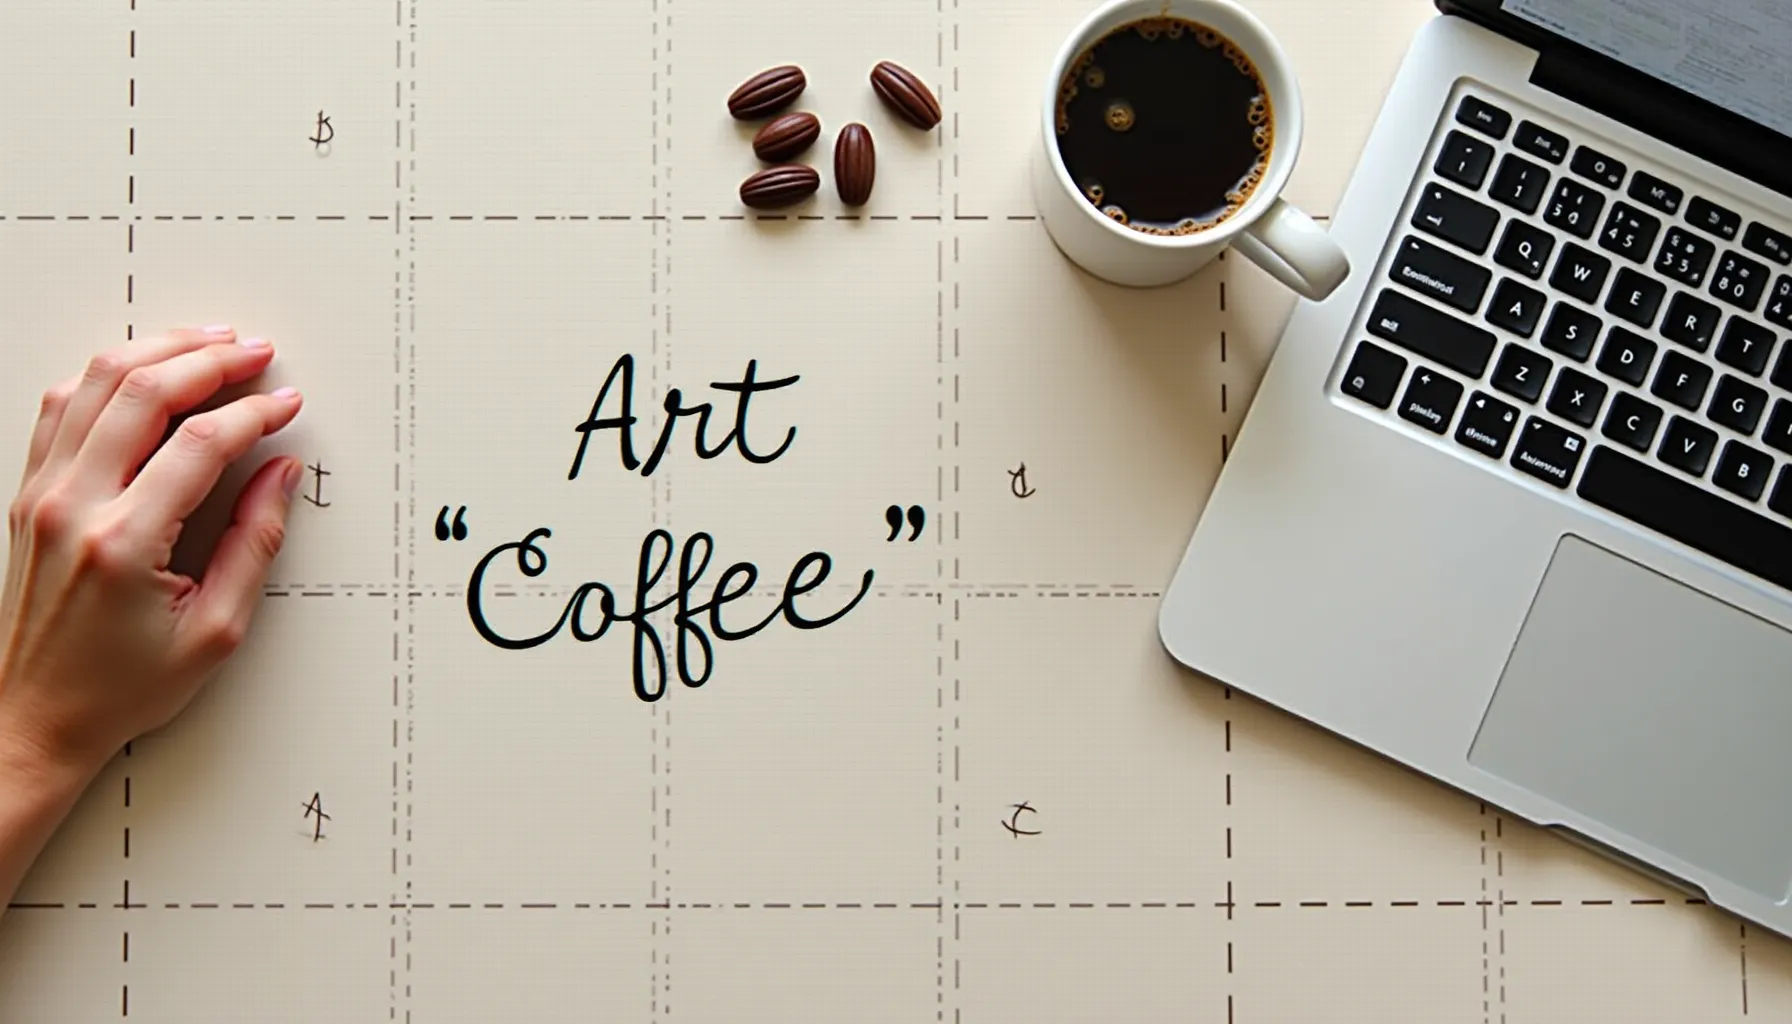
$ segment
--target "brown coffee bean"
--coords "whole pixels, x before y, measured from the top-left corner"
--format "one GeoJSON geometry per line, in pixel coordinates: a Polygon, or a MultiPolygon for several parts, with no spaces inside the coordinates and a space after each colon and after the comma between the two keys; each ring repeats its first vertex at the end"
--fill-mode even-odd
{"type": "Polygon", "coordinates": [[[783,115],[766,124],[754,137],[752,145],[759,158],[769,163],[780,163],[788,161],[804,151],[820,136],[820,120],[812,113],[798,112],[783,115]]]}
{"type": "Polygon", "coordinates": [[[728,98],[728,107],[732,116],[741,120],[750,120],[769,115],[787,106],[806,89],[806,77],[801,68],[794,65],[785,65],[764,70],[741,84],[728,98]]]}
{"type": "Polygon", "coordinates": [[[820,175],[814,168],[795,164],[784,164],[760,171],[746,180],[740,187],[740,198],[743,204],[755,208],[773,208],[793,205],[813,195],[820,187],[820,175]]]}
{"type": "Polygon", "coordinates": [[[871,194],[875,178],[875,148],[869,131],[863,124],[851,123],[843,128],[837,139],[834,156],[834,175],[840,199],[848,206],[860,206],[867,202],[871,194]]]}
{"type": "Polygon", "coordinates": [[[940,104],[931,91],[912,72],[890,61],[883,61],[876,65],[870,76],[872,86],[882,100],[902,119],[920,129],[928,131],[940,123],[942,116],[940,104]]]}

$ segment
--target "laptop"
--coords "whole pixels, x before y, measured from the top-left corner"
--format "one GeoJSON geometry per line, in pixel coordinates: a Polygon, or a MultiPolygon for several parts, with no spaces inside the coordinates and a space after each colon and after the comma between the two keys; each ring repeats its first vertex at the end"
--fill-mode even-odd
{"type": "Polygon", "coordinates": [[[1297,305],[1160,607],[1160,638],[1181,664],[1772,930],[1792,935],[1792,278],[1792,5],[1775,0],[1444,0],[1405,56],[1330,228],[1353,263],[1348,282],[1324,302],[1297,305]]]}

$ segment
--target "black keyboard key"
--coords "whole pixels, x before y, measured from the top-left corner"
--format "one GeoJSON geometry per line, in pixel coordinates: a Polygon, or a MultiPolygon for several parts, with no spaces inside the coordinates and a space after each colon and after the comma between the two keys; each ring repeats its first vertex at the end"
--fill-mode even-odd
{"type": "Polygon", "coordinates": [[[1670,350],[1664,355],[1651,388],[1651,394],[1691,411],[1698,411],[1714,373],[1709,366],[1676,350],[1670,350]]]}
{"type": "Polygon", "coordinates": [[[1388,272],[1391,279],[1413,290],[1470,314],[1477,311],[1491,279],[1491,272],[1436,245],[1413,236],[1407,236],[1403,241],[1388,272]]]}
{"type": "Polygon", "coordinates": [[[1640,264],[1648,258],[1660,226],[1659,218],[1619,201],[1614,204],[1599,241],[1601,247],[1640,264]]]}
{"type": "Polygon", "coordinates": [[[1585,439],[1580,435],[1537,417],[1531,417],[1527,421],[1513,450],[1510,463],[1522,472],[1560,488],[1566,488],[1573,477],[1584,451],[1585,439]]]}
{"type": "Polygon", "coordinates": [[[1792,464],[1788,464],[1781,471],[1768,501],[1769,508],[1783,516],[1792,517],[1792,464]]]}
{"type": "Polygon", "coordinates": [[[1726,240],[1734,239],[1741,225],[1741,219],[1738,214],[1701,197],[1695,195],[1687,205],[1686,218],[1687,222],[1704,231],[1726,240]]]}
{"type": "Polygon", "coordinates": [[[1485,315],[1488,321],[1522,337],[1529,337],[1535,330],[1548,300],[1543,293],[1509,278],[1503,278],[1496,288],[1485,315]]]}
{"type": "Polygon", "coordinates": [[[1792,277],[1781,275],[1776,281],[1763,313],[1769,321],[1779,326],[1792,330],[1792,277]]]}
{"type": "Polygon", "coordinates": [[[1792,343],[1781,348],[1779,357],[1769,378],[1771,383],[1781,390],[1792,391],[1792,343]]]}
{"type": "Polygon", "coordinates": [[[1603,435],[1646,455],[1652,445],[1663,414],[1660,408],[1628,392],[1619,391],[1614,397],[1603,427],[1603,435]]]}
{"type": "Polygon", "coordinates": [[[1549,358],[1524,346],[1508,343],[1504,348],[1489,381],[1495,389],[1529,403],[1534,403],[1539,397],[1553,365],[1549,358]]]}
{"type": "Polygon", "coordinates": [[[1602,382],[1570,367],[1565,367],[1558,376],[1546,406],[1549,411],[1579,425],[1589,427],[1595,422],[1608,392],[1607,386],[1602,382]]]}
{"type": "Polygon", "coordinates": [[[1564,177],[1559,180],[1555,191],[1547,205],[1543,220],[1548,224],[1583,239],[1590,238],[1597,226],[1606,201],[1604,194],[1570,178],[1564,177]]]}
{"type": "Polygon", "coordinates": [[[1764,443],[1778,451],[1792,456],[1792,401],[1777,398],[1761,438],[1764,443]]]}
{"type": "Polygon", "coordinates": [[[1492,163],[1495,148],[1488,143],[1453,129],[1447,136],[1433,169],[1438,175],[1472,190],[1479,190],[1492,163]]]}
{"type": "Polygon", "coordinates": [[[1699,288],[1717,251],[1714,243],[1679,226],[1670,228],[1652,265],[1658,272],[1689,287],[1699,288]]]}
{"type": "Polygon", "coordinates": [[[1633,386],[1642,386],[1657,350],[1655,343],[1615,325],[1610,331],[1598,357],[1596,365],[1599,371],[1633,386]]]}
{"type": "Polygon", "coordinates": [[[1566,155],[1569,143],[1565,136],[1526,120],[1520,123],[1513,137],[1513,144],[1516,148],[1554,164],[1560,164],[1566,155]]]}
{"type": "Polygon", "coordinates": [[[1709,346],[1721,316],[1719,308],[1687,292],[1677,292],[1670,302],[1659,331],[1670,340],[1696,351],[1705,351],[1709,346]]]}
{"type": "Polygon", "coordinates": [[[1495,261],[1502,266],[1524,274],[1533,279],[1540,278],[1554,247],[1554,236],[1520,220],[1510,220],[1495,253],[1495,261]]]}
{"type": "Polygon", "coordinates": [[[1725,374],[1719,380],[1706,415],[1713,421],[1745,436],[1753,434],[1766,407],[1768,393],[1763,389],[1732,375],[1725,374]]]}
{"type": "Polygon", "coordinates": [[[1428,184],[1411,220],[1414,227],[1479,255],[1487,251],[1500,216],[1498,211],[1443,185],[1428,184]]]}
{"type": "Polygon", "coordinates": [[[1741,245],[1744,249],[1782,266],[1792,265],[1792,237],[1757,222],[1752,222],[1744,232],[1741,245]]]}
{"type": "Polygon", "coordinates": [[[1652,175],[1645,171],[1639,170],[1633,179],[1627,194],[1637,201],[1671,216],[1677,213],[1684,198],[1683,190],[1652,175]]]}
{"type": "Polygon", "coordinates": [[[1398,412],[1402,418],[1418,424],[1435,433],[1442,434],[1448,428],[1463,392],[1463,386],[1448,376],[1422,365],[1415,370],[1401,399],[1398,412]]]}
{"type": "Polygon", "coordinates": [[[1503,157],[1488,193],[1497,201],[1528,214],[1535,212],[1541,202],[1550,178],[1549,172],[1539,165],[1509,152],[1503,157]]]}
{"type": "Polygon", "coordinates": [[[1712,277],[1710,293],[1745,311],[1754,311],[1766,289],[1770,272],[1764,264],[1731,251],[1725,251],[1712,277]]]}
{"type": "Polygon", "coordinates": [[[1752,502],[1759,499],[1773,468],[1773,461],[1770,456],[1733,439],[1725,444],[1712,479],[1715,486],[1752,502]]]}
{"type": "Polygon", "coordinates": [[[1603,444],[1594,448],[1577,489],[1579,496],[1593,504],[1780,587],[1792,588],[1792,528],[1603,444]]]}
{"type": "Polygon", "coordinates": [[[1382,289],[1369,318],[1368,328],[1371,332],[1420,356],[1478,380],[1485,371],[1497,342],[1493,333],[1390,289],[1382,289]]]}
{"type": "Polygon", "coordinates": [[[1566,243],[1550,277],[1551,287],[1588,304],[1596,303],[1612,265],[1609,259],[1573,243],[1566,243]]]}
{"type": "Polygon", "coordinates": [[[1464,410],[1455,435],[1456,442],[1495,459],[1502,458],[1514,430],[1518,415],[1516,408],[1481,391],[1476,391],[1471,396],[1464,410]]]}
{"type": "Polygon", "coordinates": [[[1541,344],[1547,349],[1583,363],[1591,353],[1594,342],[1603,326],[1600,318],[1559,300],[1551,312],[1541,337],[1541,344]]]}
{"type": "Polygon", "coordinates": [[[1456,114],[1457,121],[1484,133],[1495,139],[1503,139],[1511,124],[1511,115],[1504,110],[1472,96],[1465,96],[1459,105],[1456,114]]]}
{"type": "Polygon", "coordinates": [[[1628,170],[1624,163],[1583,145],[1577,148],[1570,166],[1573,173],[1597,182],[1609,188],[1616,189],[1622,184],[1628,170]]]}
{"type": "Polygon", "coordinates": [[[1372,343],[1366,341],[1359,343],[1345,372],[1342,383],[1343,392],[1378,408],[1387,409],[1392,402],[1408,364],[1405,358],[1372,343]]]}
{"type": "Polygon", "coordinates": [[[1686,417],[1675,415],[1670,419],[1657,452],[1663,462],[1694,477],[1701,477],[1705,474],[1716,446],[1717,434],[1709,428],[1686,417]]]}
{"type": "Polygon", "coordinates": [[[1665,286],[1657,280],[1647,277],[1628,267],[1624,267],[1619,270],[1604,309],[1644,329],[1652,326],[1665,296],[1665,286]]]}
{"type": "Polygon", "coordinates": [[[1773,333],[1757,324],[1733,315],[1727,322],[1715,354],[1718,361],[1754,376],[1760,376],[1769,361],[1775,340],[1773,333]]]}

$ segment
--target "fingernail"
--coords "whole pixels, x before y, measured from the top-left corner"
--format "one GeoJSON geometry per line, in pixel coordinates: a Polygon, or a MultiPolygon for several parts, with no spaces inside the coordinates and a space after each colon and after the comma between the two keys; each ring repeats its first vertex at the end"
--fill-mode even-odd
{"type": "Polygon", "coordinates": [[[267,339],[258,337],[251,337],[253,338],[240,339],[239,344],[244,347],[254,349],[259,349],[269,347],[271,343],[267,339]]]}
{"type": "Polygon", "coordinates": [[[289,499],[295,495],[302,478],[303,468],[297,460],[290,460],[287,465],[282,480],[282,485],[285,495],[289,499]]]}
{"type": "Polygon", "coordinates": [[[271,393],[273,397],[284,400],[289,400],[298,397],[298,391],[292,387],[282,387],[271,393]]]}
{"type": "Polygon", "coordinates": [[[228,325],[214,325],[203,328],[203,333],[213,336],[226,336],[232,333],[233,328],[228,325]]]}

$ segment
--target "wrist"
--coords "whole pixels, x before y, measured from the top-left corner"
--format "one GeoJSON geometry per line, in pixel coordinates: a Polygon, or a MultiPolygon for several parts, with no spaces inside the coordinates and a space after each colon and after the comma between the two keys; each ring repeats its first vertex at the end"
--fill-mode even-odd
{"type": "Polygon", "coordinates": [[[53,742],[40,730],[31,728],[22,716],[0,704],[0,788],[10,788],[32,799],[58,804],[71,800],[82,792],[103,767],[104,760],[78,754],[53,742]]]}

